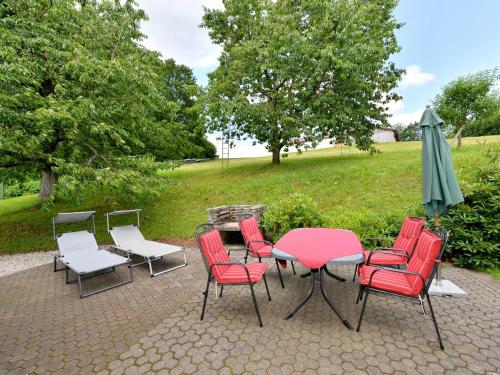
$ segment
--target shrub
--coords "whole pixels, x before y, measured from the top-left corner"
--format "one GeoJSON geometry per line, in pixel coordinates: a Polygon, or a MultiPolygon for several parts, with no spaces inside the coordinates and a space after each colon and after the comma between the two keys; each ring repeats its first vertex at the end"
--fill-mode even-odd
{"type": "Polygon", "coordinates": [[[350,212],[340,215],[330,214],[327,221],[329,227],[347,229],[353,231],[361,241],[366,249],[370,249],[376,246],[388,246],[392,244],[399,231],[403,218],[393,215],[374,214],[368,211],[366,212],[350,212]],[[373,238],[384,238],[386,241],[378,241],[373,238]]]}
{"type": "Polygon", "coordinates": [[[262,226],[267,236],[275,242],[286,233],[291,230],[297,228],[320,227],[325,225],[325,220],[323,216],[319,211],[315,202],[309,197],[299,193],[294,193],[270,205],[264,213],[263,217],[262,226]]]}
{"type": "Polygon", "coordinates": [[[500,134],[500,112],[495,114],[484,119],[479,119],[473,121],[465,127],[462,135],[465,137],[472,136],[477,136],[496,135],[500,134]]]}
{"type": "Polygon", "coordinates": [[[5,187],[5,197],[15,197],[22,196],[23,194],[23,190],[21,184],[17,183],[15,183],[5,187]]]}
{"type": "Polygon", "coordinates": [[[485,157],[473,163],[468,171],[467,178],[461,181],[464,198],[464,203],[456,206],[450,210],[449,214],[442,218],[442,225],[451,232],[449,244],[447,250],[447,256],[458,266],[476,269],[488,269],[500,266],[500,145],[496,144],[487,149],[485,157]]]}
{"type": "Polygon", "coordinates": [[[40,190],[40,181],[38,180],[26,180],[22,185],[23,193],[26,194],[38,194],[40,190]]]}

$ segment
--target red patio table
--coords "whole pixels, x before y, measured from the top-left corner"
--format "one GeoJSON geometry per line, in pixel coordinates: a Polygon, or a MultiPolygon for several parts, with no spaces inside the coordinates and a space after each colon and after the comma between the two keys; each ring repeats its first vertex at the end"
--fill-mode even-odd
{"type": "Polygon", "coordinates": [[[310,299],[314,291],[316,275],[319,274],[320,289],[323,297],[332,310],[333,310],[347,328],[352,329],[352,326],[349,321],[333,303],[327,295],[324,278],[325,273],[341,281],[344,279],[330,273],[327,269],[327,264],[359,264],[364,262],[363,246],[357,237],[353,232],[341,229],[319,228],[304,228],[302,229],[295,229],[285,234],[275,245],[272,252],[273,257],[284,260],[296,260],[300,262],[311,271],[310,286],[306,294],[298,304],[288,312],[284,319],[289,319],[310,299]]]}

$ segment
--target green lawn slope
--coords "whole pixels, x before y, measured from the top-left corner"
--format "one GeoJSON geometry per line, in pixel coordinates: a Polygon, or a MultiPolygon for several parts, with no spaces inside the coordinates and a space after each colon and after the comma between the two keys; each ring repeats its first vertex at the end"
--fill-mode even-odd
{"type": "MultiPolygon", "coordinates": [[[[170,189],[153,205],[144,208],[142,227],[145,235],[153,239],[190,239],[195,226],[206,221],[206,208],[227,204],[238,204],[271,203],[292,192],[298,192],[309,195],[317,201],[320,208],[330,215],[340,217],[347,214],[388,213],[404,217],[409,207],[418,207],[421,198],[420,141],[376,145],[381,152],[373,155],[352,149],[343,148],[341,156],[339,148],[334,148],[310,151],[284,159],[280,165],[272,165],[269,158],[231,159],[228,168],[222,169],[220,161],[187,165],[163,174],[174,181],[170,189]]],[[[54,208],[47,212],[40,209],[33,195],[0,201],[0,253],[14,253],[55,248],[51,233],[50,218],[57,212],[93,209],[98,210],[97,219],[98,242],[112,243],[105,229],[104,213],[108,209],[96,199],[81,205],[74,205],[70,202],[58,203],[54,208]]],[[[483,143],[500,142],[500,136],[464,138],[464,147],[458,151],[455,146],[452,151],[455,168],[460,176],[464,167],[473,159],[479,157],[484,147],[483,143]]]]}

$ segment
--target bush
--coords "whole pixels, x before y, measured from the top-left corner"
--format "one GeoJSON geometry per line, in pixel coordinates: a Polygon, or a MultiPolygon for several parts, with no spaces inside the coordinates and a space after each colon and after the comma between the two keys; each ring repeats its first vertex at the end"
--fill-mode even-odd
{"type": "Polygon", "coordinates": [[[23,193],[26,194],[38,194],[40,190],[40,181],[38,180],[27,180],[29,181],[25,181],[22,185],[23,193]]]}
{"type": "MultiPolygon", "coordinates": [[[[385,236],[390,244],[398,233],[401,225],[404,218],[392,215],[385,215],[375,214],[368,211],[364,212],[344,212],[338,213],[332,212],[324,213],[318,210],[317,204],[309,197],[299,193],[295,193],[269,206],[267,210],[264,212],[262,226],[266,235],[274,241],[276,241],[288,231],[296,228],[313,227],[324,227],[348,229],[354,232],[363,243],[366,248],[372,248],[380,243],[369,239],[375,237],[379,238],[385,236]]],[[[416,215],[421,214],[422,207],[407,207],[408,215],[416,215]]]]}
{"type": "Polygon", "coordinates": [[[473,121],[465,127],[462,135],[465,137],[472,136],[500,135],[500,112],[499,112],[489,117],[484,119],[480,119],[473,121]]]}
{"type": "Polygon", "coordinates": [[[18,197],[23,195],[23,190],[20,183],[15,183],[5,187],[5,197],[18,197]]]}
{"type": "Polygon", "coordinates": [[[262,226],[267,236],[275,242],[286,233],[291,230],[296,228],[321,227],[325,225],[325,219],[322,214],[318,211],[317,204],[309,197],[299,193],[294,193],[274,203],[267,208],[263,216],[262,226]]]}
{"type": "Polygon", "coordinates": [[[23,183],[15,182],[5,187],[5,197],[17,197],[21,196],[25,194],[38,194],[40,187],[40,182],[36,180],[27,180],[23,183]]]}
{"type": "Polygon", "coordinates": [[[464,203],[456,206],[450,210],[449,214],[442,218],[442,225],[451,232],[450,239],[447,250],[447,256],[458,266],[476,269],[487,269],[500,267],[500,145],[496,144],[487,149],[484,157],[472,164],[468,172],[467,179],[461,181],[464,198],[464,203]]]}
{"type": "Polygon", "coordinates": [[[370,249],[376,246],[390,246],[393,242],[398,233],[404,218],[392,215],[382,215],[369,212],[350,212],[342,215],[331,215],[327,221],[329,227],[347,229],[353,231],[361,241],[366,249],[370,249]],[[373,239],[376,238],[385,238],[386,240],[382,242],[373,239]]]}

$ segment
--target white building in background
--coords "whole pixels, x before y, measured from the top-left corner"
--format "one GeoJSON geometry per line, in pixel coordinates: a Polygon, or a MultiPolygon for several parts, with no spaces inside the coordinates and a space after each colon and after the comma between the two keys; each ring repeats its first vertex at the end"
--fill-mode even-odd
{"type": "Polygon", "coordinates": [[[390,128],[377,128],[372,136],[372,140],[376,143],[396,142],[396,139],[395,130],[394,130],[390,128]]]}

